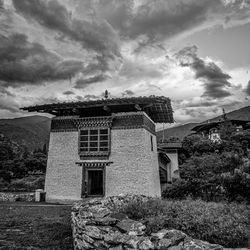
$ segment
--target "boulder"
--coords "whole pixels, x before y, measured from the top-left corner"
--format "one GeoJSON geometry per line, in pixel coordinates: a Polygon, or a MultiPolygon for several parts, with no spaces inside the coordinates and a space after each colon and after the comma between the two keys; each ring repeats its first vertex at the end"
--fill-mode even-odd
{"type": "Polygon", "coordinates": [[[147,238],[145,238],[141,240],[138,245],[138,249],[145,250],[155,249],[155,247],[153,243],[147,238]]]}
{"type": "Polygon", "coordinates": [[[172,243],[170,239],[161,238],[158,242],[157,245],[157,249],[162,250],[164,250],[171,246],[171,242],[172,243]]]}
{"type": "Polygon", "coordinates": [[[144,225],[140,222],[135,221],[130,219],[126,219],[117,223],[116,226],[120,231],[124,233],[128,233],[130,235],[135,235],[135,236],[139,235],[143,235],[146,228],[145,225],[144,225]]]}
{"type": "Polygon", "coordinates": [[[94,239],[103,239],[104,237],[104,236],[102,232],[98,227],[94,226],[86,226],[84,231],[83,233],[88,236],[94,239]]]}
{"type": "Polygon", "coordinates": [[[179,243],[184,241],[184,240],[187,236],[186,234],[181,231],[173,229],[171,230],[166,230],[164,235],[163,238],[171,240],[171,246],[175,246],[179,244],[179,243]]]}
{"type": "Polygon", "coordinates": [[[223,247],[217,244],[212,244],[205,241],[194,239],[189,238],[184,241],[184,246],[182,247],[186,250],[222,250],[223,248],[223,247]]]}

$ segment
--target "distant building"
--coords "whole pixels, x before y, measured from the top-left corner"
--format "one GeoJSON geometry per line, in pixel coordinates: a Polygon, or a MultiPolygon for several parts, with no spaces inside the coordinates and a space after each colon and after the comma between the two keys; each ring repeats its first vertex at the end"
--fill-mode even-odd
{"type": "Polygon", "coordinates": [[[160,172],[161,189],[164,190],[166,189],[166,185],[170,183],[175,179],[179,179],[180,178],[179,173],[178,152],[182,147],[182,143],[180,142],[158,142],[158,156],[160,172]]]}
{"type": "MultiPolygon", "coordinates": [[[[206,137],[212,141],[220,141],[221,139],[219,130],[220,126],[226,121],[221,121],[209,122],[201,124],[198,125],[191,129],[194,131],[198,134],[200,134],[205,137],[206,137]]],[[[236,130],[235,133],[239,133],[244,132],[242,131],[250,128],[250,121],[246,120],[227,119],[226,122],[230,122],[232,125],[236,126],[236,130]]]]}
{"type": "MultiPolygon", "coordinates": [[[[23,108],[24,110],[48,113],[55,115],[52,120],[51,127],[46,176],[45,184],[46,198],[47,201],[54,201],[77,200],[87,196],[110,196],[128,193],[159,197],[161,195],[159,169],[155,127],[155,123],[173,123],[173,114],[170,99],[165,97],[159,97],[151,96],[149,97],[144,97],[105,99],[93,101],[50,104],[23,108]]],[[[176,162],[176,156],[170,152],[166,154],[170,161],[176,162]]],[[[175,162],[171,166],[170,176],[167,178],[172,178],[173,170],[175,167],[175,162]]],[[[166,156],[165,149],[161,149],[166,156]]]]}

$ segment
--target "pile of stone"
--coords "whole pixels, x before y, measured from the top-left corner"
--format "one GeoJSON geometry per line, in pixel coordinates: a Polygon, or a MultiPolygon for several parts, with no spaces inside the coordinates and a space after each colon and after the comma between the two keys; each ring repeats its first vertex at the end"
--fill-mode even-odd
{"type": "Polygon", "coordinates": [[[21,201],[26,201],[28,202],[35,201],[35,194],[34,192],[26,193],[20,193],[4,192],[0,192],[0,201],[10,202],[21,201]]]}
{"type": "Polygon", "coordinates": [[[75,203],[72,209],[72,224],[74,244],[74,250],[93,249],[109,249],[113,250],[136,249],[142,249],[147,250],[151,249],[188,250],[209,250],[207,249],[220,250],[224,248],[219,245],[212,244],[199,240],[193,239],[182,232],[174,229],[170,230],[164,229],[156,233],[153,233],[149,236],[145,234],[146,227],[141,222],[130,219],[124,214],[115,211],[132,200],[143,201],[150,199],[144,196],[134,196],[129,195],[125,196],[119,196],[102,199],[96,199],[75,203]]]}

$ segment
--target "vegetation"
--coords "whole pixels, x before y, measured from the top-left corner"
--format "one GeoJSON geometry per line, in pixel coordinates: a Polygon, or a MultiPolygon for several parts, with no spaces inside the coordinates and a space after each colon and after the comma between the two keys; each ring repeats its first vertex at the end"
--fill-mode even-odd
{"type": "Polygon", "coordinates": [[[5,239],[0,244],[3,247],[0,249],[54,249],[69,250],[73,248],[72,232],[70,222],[70,214],[71,206],[29,206],[16,203],[14,204],[5,203],[0,206],[1,237],[5,239]]]}
{"type": "Polygon", "coordinates": [[[183,142],[183,151],[180,155],[179,159],[180,163],[180,175],[181,179],[176,181],[164,191],[163,195],[165,198],[182,199],[186,198],[190,196],[193,198],[200,198],[206,201],[227,201],[250,202],[250,161],[248,145],[250,145],[250,132],[239,133],[235,133],[235,127],[227,121],[220,127],[221,141],[217,142],[213,142],[199,135],[191,135],[186,137],[183,142]]]}
{"type": "Polygon", "coordinates": [[[47,154],[46,149],[46,145],[41,149],[37,149],[33,152],[29,152],[27,148],[23,146],[22,147],[6,138],[2,136],[0,139],[0,190],[3,191],[32,191],[38,188],[43,188],[44,179],[44,175],[46,170],[47,154]]]}
{"type": "Polygon", "coordinates": [[[189,199],[180,201],[152,199],[146,202],[140,200],[132,201],[120,209],[120,212],[127,214],[132,219],[141,220],[146,226],[147,234],[150,234],[164,228],[171,229],[177,229],[186,233],[191,237],[207,241],[211,243],[221,244],[222,246],[231,248],[242,247],[247,247],[250,235],[250,207],[246,205],[242,205],[235,203],[230,204],[226,203],[205,202],[200,200],[193,200],[189,199]]]}

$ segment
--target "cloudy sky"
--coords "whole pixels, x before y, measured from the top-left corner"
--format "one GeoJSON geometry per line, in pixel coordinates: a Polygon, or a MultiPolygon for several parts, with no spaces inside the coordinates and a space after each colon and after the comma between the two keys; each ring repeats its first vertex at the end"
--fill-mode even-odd
{"type": "Polygon", "coordinates": [[[46,103],[95,99],[102,98],[102,94],[106,89],[111,93],[111,97],[161,95],[171,97],[176,122],[184,123],[204,120],[221,114],[224,107],[227,112],[250,104],[250,0],[104,0],[0,0],[0,118],[18,117],[28,115],[18,109],[23,106],[46,103]]]}

